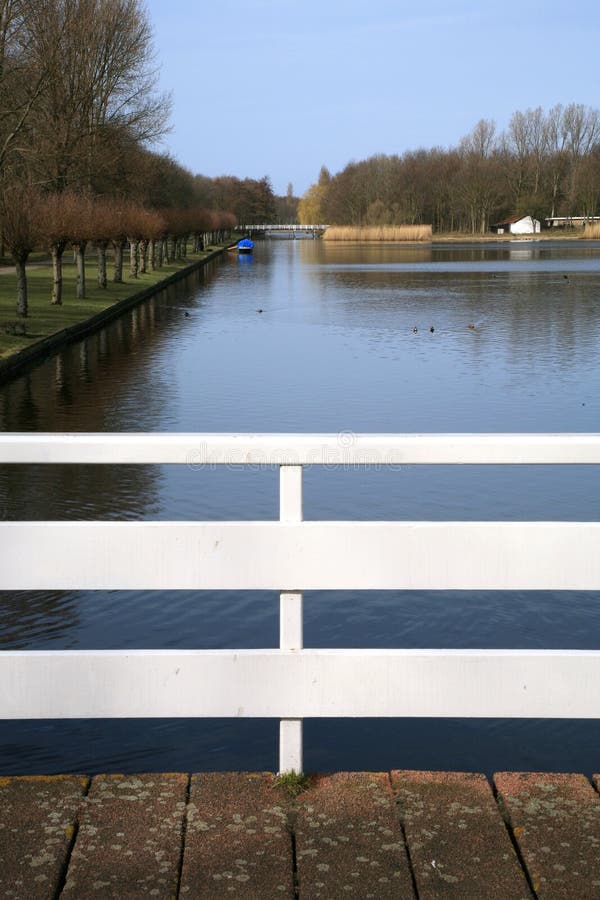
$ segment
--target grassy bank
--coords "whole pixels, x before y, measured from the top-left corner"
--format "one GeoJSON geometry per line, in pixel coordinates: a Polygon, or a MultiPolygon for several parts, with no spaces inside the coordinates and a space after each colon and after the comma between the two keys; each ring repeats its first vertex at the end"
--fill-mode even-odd
{"type": "MultiPolygon", "coordinates": [[[[83,300],[76,300],[76,272],[70,254],[65,254],[63,296],[62,306],[51,306],[50,301],[52,286],[52,271],[50,265],[42,263],[33,263],[28,269],[29,315],[23,319],[16,316],[16,276],[13,268],[0,270],[0,360],[4,360],[65,329],[81,324],[117,303],[132,297],[170,278],[182,270],[213,255],[216,248],[212,247],[200,254],[189,254],[185,260],[174,261],[158,270],[130,279],[124,266],[124,283],[116,284],[110,281],[106,289],[99,288],[97,282],[98,269],[94,255],[87,258],[86,270],[87,298],[83,300]],[[14,322],[18,331],[25,327],[25,334],[6,333],[7,327],[10,331],[14,322]]],[[[112,274],[109,267],[109,279],[112,274]]]]}

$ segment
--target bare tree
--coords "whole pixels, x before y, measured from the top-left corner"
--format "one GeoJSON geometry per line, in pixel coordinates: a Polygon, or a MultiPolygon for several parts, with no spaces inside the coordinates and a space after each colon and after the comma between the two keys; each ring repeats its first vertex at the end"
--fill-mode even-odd
{"type": "Polygon", "coordinates": [[[145,274],[147,270],[147,253],[149,244],[161,232],[163,225],[161,217],[156,213],[138,205],[130,204],[127,219],[127,231],[130,250],[130,278],[137,278],[139,274],[145,274]]]}
{"type": "Polygon", "coordinates": [[[509,149],[516,158],[524,180],[528,179],[529,183],[522,185],[534,196],[540,192],[542,169],[548,154],[548,124],[547,119],[541,107],[533,109],[528,108],[525,112],[517,112],[512,116],[509,124],[508,137],[509,149]]]}
{"type": "Polygon", "coordinates": [[[104,186],[115,179],[120,155],[126,146],[154,141],[165,132],[169,109],[168,99],[157,94],[151,29],[147,12],[140,0],[44,0],[37,15],[28,23],[29,44],[32,69],[37,72],[50,71],[36,106],[36,138],[24,152],[39,181],[60,190],[75,182],[92,191],[100,179],[104,186]]]}
{"type": "Polygon", "coordinates": [[[469,134],[460,141],[460,149],[466,154],[471,154],[483,158],[488,158],[496,148],[496,123],[492,120],[481,119],[469,134]]]}
{"type": "Polygon", "coordinates": [[[127,236],[129,228],[129,218],[131,214],[131,202],[127,201],[112,199],[109,205],[110,209],[111,236],[111,240],[114,256],[114,267],[113,282],[119,284],[123,282],[123,255],[127,240],[127,236]]]}
{"type": "Polygon", "coordinates": [[[62,305],[63,282],[62,261],[64,252],[77,226],[79,216],[80,204],[79,198],[72,192],[67,191],[62,193],[54,193],[42,197],[40,205],[40,224],[41,242],[50,249],[53,267],[53,287],[51,301],[53,305],[62,305]]]}
{"type": "Polygon", "coordinates": [[[75,252],[77,272],[76,289],[76,299],[86,299],[86,280],[85,255],[88,242],[94,237],[93,221],[94,209],[93,199],[88,195],[84,195],[79,202],[73,224],[73,231],[71,235],[71,244],[75,252]]]}
{"type": "Polygon", "coordinates": [[[15,150],[17,143],[22,139],[42,89],[48,77],[48,70],[46,66],[34,70],[31,65],[30,40],[27,23],[38,15],[41,0],[0,0],[0,179],[4,176],[5,168],[15,150]]]}
{"type": "Polygon", "coordinates": [[[102,289],[107,289],[107,249],[113,235],[113,218],[114,212],[111,204],[102,198],[94,198],[91,208],[91,223],[90,232],[97,252],[98,262],[98,286],[102,289]]]}
{"type": "Polygon", "coordinates": [[[12,256],[15,263],[17,278],[17,316],[28,317],[28,298],[26,268],[28,257],[39,241],[40,201],[38,192],[29,184],[5,189],[0,199],[0,219],[2,226],[2,237],[12,256]]]}
{"type": "Polygon", "coordinates": [[[562,130],[566,137],[566,148],[573,158],[579,158],[590,153],[600,140],[600,111],[586,107],[582,104],[571,103],[564,109],[562,119],[562,130]]]}

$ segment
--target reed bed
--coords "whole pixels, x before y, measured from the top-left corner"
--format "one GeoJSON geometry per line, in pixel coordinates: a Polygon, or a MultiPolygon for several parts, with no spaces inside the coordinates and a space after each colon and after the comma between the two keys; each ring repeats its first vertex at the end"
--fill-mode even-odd
{"type": "Polygon", "coordinates": [[[586,239],[600,239],[600,223],[595,222],[593,223],[586,223],[583,236],[586,239]]]}
{"type": "Polygon", "coordinates": [[[432,240],[432,225],[403,225],[401,226],[330,226],[323,235],[323,239],[327,241],[352,241],[361,242],[366,241],[389,242],[419,242],[432,240]]]}

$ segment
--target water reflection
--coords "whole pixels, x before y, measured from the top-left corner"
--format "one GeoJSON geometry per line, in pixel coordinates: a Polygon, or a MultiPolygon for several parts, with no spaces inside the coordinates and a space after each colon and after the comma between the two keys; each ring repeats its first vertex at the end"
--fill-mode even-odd
{"type": "Polygon", "coordinates": [[[76,645],[76,635],[81,625],[81,621],[78,602],[76,594],[64,592],[12,592],[0,591],[0,648],[16,650],[28,649],[39,642],[46,648],[71,649],[76,645]]]}
{"type": "MultiPolygon", "coordinates": [[[[6,431],[596,431],[600,420],[599,328],[600,244],[593,242],[393,246],[331,244],[319,241],[258,242],[252,259],[231,254],[133,310],[114,323],[0,388],[0,422],[6,431]]],[[[581,594],[315,593],[307,597],[307,646],[599,646],[600,612],[597,596],[581,594]]],[[[277,643],[277,595],[139,591],[133,592],[0,594],[0,621],[3,647],[262,647],[277,643]]],[[[403,467],[400,471],[308,469],[305,494],[306,518],[445,519],[598,519],[599,467],[481,467],[403,467]]],[[[264,519],[278,516],[277,472],[177,467],[12,467],[0,470],[0,501],[8,519],[264,519]]],[[[453,742],[453,757],[442,764],[459,768],[511,767],[564,767],[567,732],[570,740],[568,766],[584,770],[593,752],[593,728],[571,724],[555,742],[552,723],[533,728],[523,723],[418,724],[407,738],[406,723],[382,723],[352,732],[359,743],[350,763],[340,738],[346,726],[323,723],[313,729],[326,742],[306,754],[321,769],[355,765],[386,767],[379,751],[387,739],[396,754],[393,765],[416,764],[419,746],[428,741],[428,766],[446,737],[453,742]],[[509,753],[498,763],[497,747],[520,746],[522,766],[509,753]],[[383,736],[371,749],[365,733],[383,736]]],[[[174,768],[174,745],[194,739],[198,757],[188,768],[208,768],[217,755],[221,767],[274,767],[276,749],[264,739],[274,723],[165,723],[138,727],[108,722],[96,746],[106,768],[115,767],[124,740],[123,764],[131,769],[174,768]]],[[[51,726],[15,725],[0,764],[9,768],[27,755],[35,767],[91,770],[85,728],[64,723],[51,726]]]]}
{"type": "MultiPolygon", "coordinates": [[[[154,373],[152,389],[146,393],[141,407],[139,392],[134,402],[131,396],[132,385],[143,386],[145,376],[164,346],[186,328],[185,310],[195,306],[191,297],[216,274],[217,266],[213,264],[191,276],[185,284],[177,283],[79,343],[72,344],[28,373],[8,382],[0,391],[0,413],[4,431],[91,431],[152,429],[151,423],[163,421],[175,395],[173,385],[167,374],[154,373]]],[[[156,516],[160,508],[159,493],[165,471],[155,466],[63,466],[35,467],[14,465],[0,469],[0,502],[5,520],[126,520],[156,516]]],[[[83,595],[71,592],[0,592],[0,645],[14,649],[55,646],[68,649],[81,641],[83,595]]],[[[101,611],[94,604],[96,624],[101,611]]]]}
{"type": "Polygon", "coordinates": [[[404,264],[428,262],[434,258],[434,251],[431,243],[416,244],[370,243],[358,244],[350,242],[318,241],[314,245],[306,244],[302,245],[300,252],[300,257],[305,263],[316,265],[320,267],[330,265],[344,265],[363,266],[367,265],[404,264]]]}
{"type": "Polygon", "coordinates": [[[0,389],[0,410],[3,431],[101,431],[110,428],[120,430],[119,417],[123,418],[122,427],[135,430],[129,412],[124,414],[122,406],[133,386],[142,384],[145,376],[152,370],[152,389],[145,394],[143,415],[145,426],[151,417],[158,423],[163,419],[165,409],[172,400],[174,388],[166,366],[156,364],[165,348],[176,344],[181,334],[190,329],[189,310],[200,308],[194,295],[215,276],[218,264],[215,260],[193,274],[184,282],[178,282],[80,342],[70,345],[49,360],[39,364],[28,374],[12,379],[0,389]]]}
{"type": "MultiPolygon", "coordinates": [[[[451,256],[448,250],[429,249],[431,265],[421,268],[421,253],[408,248],[401,253],[390,247],[373,251],[347,247],[330,249],[326,243],[318,252],[318,265],[309,246],[304,256],[313,260],[309,276],[319,283],[316,289],[326,317],[344,323],[345,328],[364,333],[365,340],[378,345],[410,368],[426,352],[429,364],[444,367],[457,356],[463,365],[466,356],[476,368],[492,361],[503,369],[509,362],[512,377],[527,378],[531,385],[544,378],[549,366],[592,376],[600,331],[595,296],[598,285],[597,256],[596,269],[582,270],[565,278],[563,259],[551,258],[543,271],[522,264],[548,253],[537,246],[519,249],[478,247],[464,252],[454,248],[454,258],[460,265],[456,271],[438,267],[440,255],[447,263],[451,256]],[[461,264],[475,255],[486,261],[485,269],[465,270],[461,264]],[[377,256],[396,263],[373,271],[370,263],[377,256]],[[487,264],[503,254],[507,261],[502,268],[487,264]],[[435,333],[435,342],[424,336],[435,333]]],[[[569,266],[580,256],[569,249],[569,266]]]]}

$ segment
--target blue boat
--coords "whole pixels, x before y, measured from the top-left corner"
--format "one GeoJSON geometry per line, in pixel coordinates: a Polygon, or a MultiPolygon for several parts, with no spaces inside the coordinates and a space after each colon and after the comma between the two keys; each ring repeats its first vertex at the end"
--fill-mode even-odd
{"type": "Polygon", "coordinates": [[[248,238],[244,238],[238,242],[237,246],[239,254],[252,254],[254,247],[254,242],[248,238]]]}

